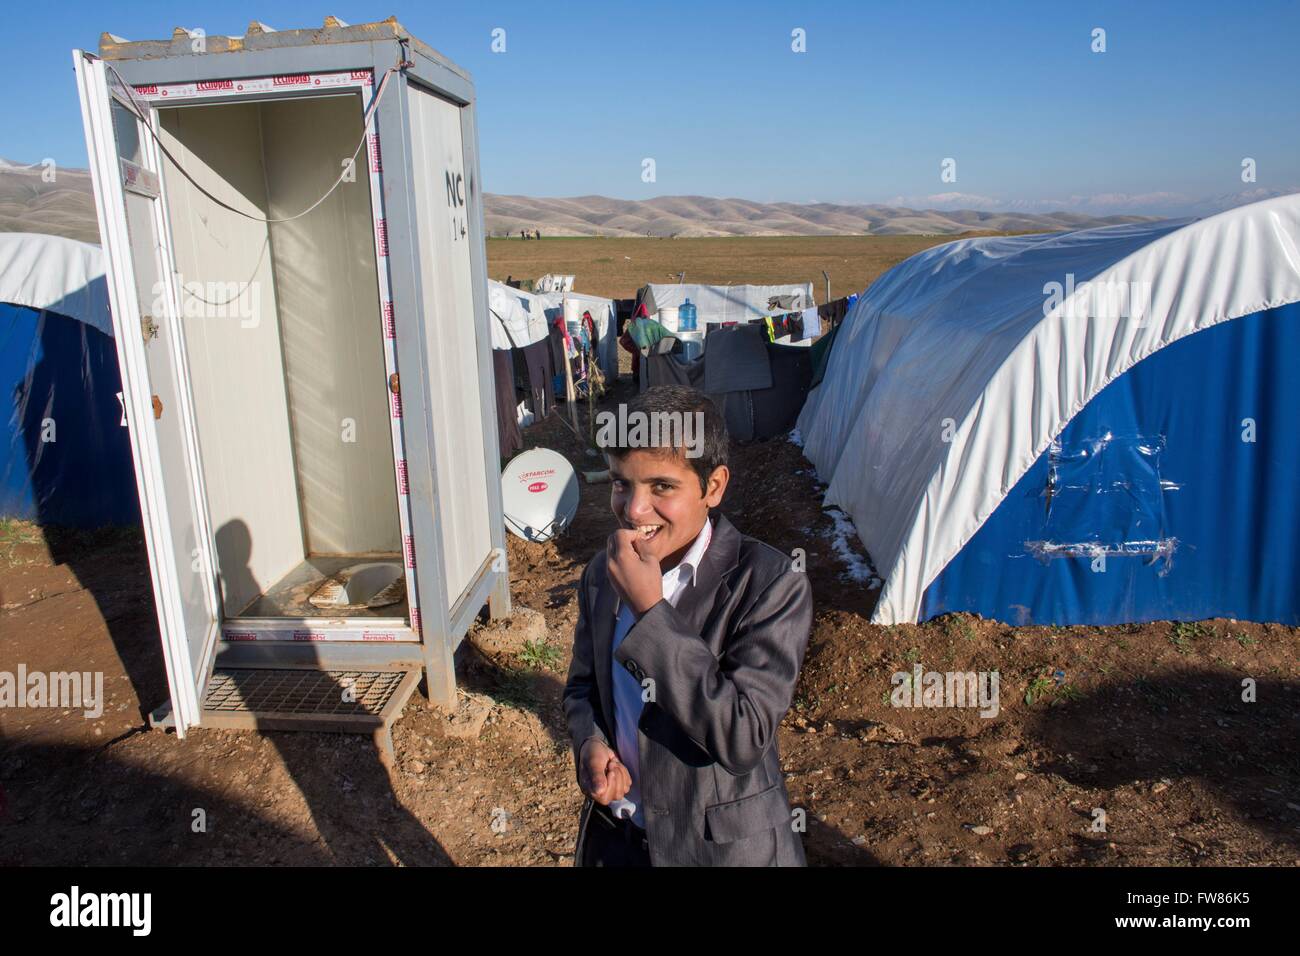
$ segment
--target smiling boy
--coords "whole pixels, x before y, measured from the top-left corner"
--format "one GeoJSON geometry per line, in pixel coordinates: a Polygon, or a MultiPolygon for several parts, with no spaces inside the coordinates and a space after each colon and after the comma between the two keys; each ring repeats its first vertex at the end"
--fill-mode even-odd
{"type": "Polygon", "coordinates": [[[584,801],[574,865],[805,865],[804,852],[785,789],[776,742],[777,729],[790,704],[811,629],[812,605],[810,585],[787,555],[737,531],[724,516],[710,514],[720,505],[732,476],[727,464],[727,433],[721,414],[703,393],[682,386],[658,386],[627,403],[626,421],[653,427],[624,429],[605,449],[612,480],[611,507],[620,525],[582,573],[572,662],[563,697],[584,801]]]}

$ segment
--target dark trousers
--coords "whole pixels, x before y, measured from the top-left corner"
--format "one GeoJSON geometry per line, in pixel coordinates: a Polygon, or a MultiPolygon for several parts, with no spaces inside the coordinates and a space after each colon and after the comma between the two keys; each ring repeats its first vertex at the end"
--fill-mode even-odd
{"type": "Polygon", "coordinates": [[[651,866],[646,832],[628,819],[616,819],[605,806],[590,801],[590,808],[585,830],[585,836],[574,865],[592,867],[651,866]]]}

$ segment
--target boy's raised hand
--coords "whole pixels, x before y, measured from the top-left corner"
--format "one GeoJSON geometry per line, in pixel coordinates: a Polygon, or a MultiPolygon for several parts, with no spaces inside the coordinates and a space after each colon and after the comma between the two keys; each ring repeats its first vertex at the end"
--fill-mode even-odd
{"type": "Polygon", "coordinates": [[[631,787],[630,773],[612,749],[599,740],[592,738],[584,744],[580,756],[579,778],[582,789],[597,802],[607,806],[612,802],[625,796],[631,787]]]}
{"type": "Polygon", "coordinates": [[[638,547],[641,539],[639,532],[628,529],[619,529],[609,536],[607,543],[607,573],[611,583],[620,597],[637,615],[641,615],[663,599],[663,575],[658,557],[648,554],[642,554],[638,547]]]}

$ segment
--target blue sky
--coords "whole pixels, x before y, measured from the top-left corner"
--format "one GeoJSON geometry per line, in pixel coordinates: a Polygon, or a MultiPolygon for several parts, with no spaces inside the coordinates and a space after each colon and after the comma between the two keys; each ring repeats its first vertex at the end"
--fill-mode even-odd
{"type": "Polygon", "coordinates": [[[281,29],[318,25],[327,12],[354,24],[395,14],[413,33],[470,71],[477,82],[484,181],[488,191],[543,196],[599,194],[624,198],[693,194],[771,201],[904,202],[911,205],[1064,208],[1099,211],[1164,209],[1243,191],[1300,189],[1300,3],[925,3],[921,2],[561,3],[241,2],[56,2],[7,8],[0,52],[12,81],[0,107],[0,157],[29,164],[50,156],[63,165],[86,165],[69,49],[95,49],[102,29],[133,39],[165,37],[175,25],[241,35],[252,18],[281,29]],[[506,52],[492,53],[492,29],[505,29],[506,52]],[[941,181],[941,162],[956,159],[956,182],[941,181]],[[656,182],[641,181],[642,159],[656,161],[656,182]],[[1092,30],[1105,29],[1106,52],[1092,53],[1092,30]],[[806,53],[793,53],[791,31],[806,31],[806,53]],[[1241,163],[1254,159],[1257,182],[1242,183],[1241,163]]]}

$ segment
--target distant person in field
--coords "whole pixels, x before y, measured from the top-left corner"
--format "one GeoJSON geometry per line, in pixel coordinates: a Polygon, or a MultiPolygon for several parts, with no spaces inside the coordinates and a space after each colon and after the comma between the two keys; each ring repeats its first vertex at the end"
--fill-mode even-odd
{"type": "Polygon", "coordinates": [[[794,570],[790,556],[742,533],[717,511],[731,480],[725,421],[705,394],[685,386],[656,386],[619,408],[622,424],[598,423],[597,444],[604,449],[612,478],[611,507],[619,526],[581,575],[572,662],[562,697],[584,800],[575,857],[578,866],[803,866],[806,860],[785,790],[776,732],[790,705],[810,634],[813,597],[805,573],[794,570]]]}

